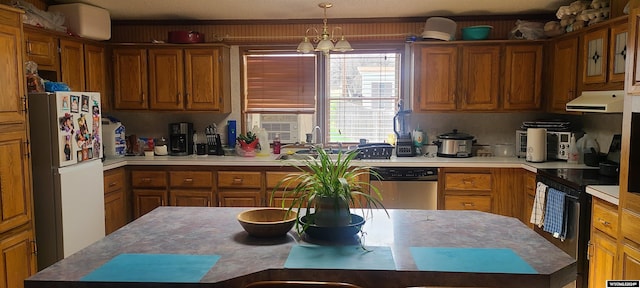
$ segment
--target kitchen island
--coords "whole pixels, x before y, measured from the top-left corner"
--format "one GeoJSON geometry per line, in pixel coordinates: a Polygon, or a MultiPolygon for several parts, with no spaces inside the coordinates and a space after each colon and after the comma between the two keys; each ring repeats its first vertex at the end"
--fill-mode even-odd
{"type": "Polygon", "coordinates": [[[319,243],[305,237],[300,238],[293,230],[283,238],[261,239],[250,237],[241,227],[236,219],[237,214],[249,208],[197,207],[159,207],[99,241],[43,270],[25,281],[25,288],[90,287],[241,287],[254,281],[272,279],[293,279],[349,282],[367,287],[447,286],[526,287],[561,287],[576,279],[576,263],[574,259],[514,218],[475,211],[389,210],[390,218],[383,211],[373,210],[373,217],[363,226],[365,247],[384,247],[391,250],[394,269],[361,269],[357,267],[328,269],[285,267],[294,246],[312,246],[319,243]],[[104,281],[99,282],[81,281],[84,277],[119,255],[130,253],[147,254],[218,255],[219,259],[198,281],[177,283],[155,283],[104,281]],[[534,273],[468,271],[462,272],[441,271],[437,269],[419,269],[412,247],[482,248],[509,249],[535,269],[534,273]]]}

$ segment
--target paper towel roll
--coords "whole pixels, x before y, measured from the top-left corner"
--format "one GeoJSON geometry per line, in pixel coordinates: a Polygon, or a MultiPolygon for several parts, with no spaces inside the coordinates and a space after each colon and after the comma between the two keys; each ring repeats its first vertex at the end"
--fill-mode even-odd
{"type": "Polygon", "coordinates": [[[546,161],[546,153],[547,155],[546,146],[547,141],[546,136],[546,128],[527,128],[527,144],[526,161],[533,162],[542,162],[546,161]]]}

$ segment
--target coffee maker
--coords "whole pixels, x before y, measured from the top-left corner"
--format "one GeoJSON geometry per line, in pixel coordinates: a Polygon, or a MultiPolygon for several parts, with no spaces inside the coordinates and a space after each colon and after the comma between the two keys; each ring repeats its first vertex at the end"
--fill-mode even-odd
{"type": "Polygon", "coordinates": [[[178,123],[169,123],[169,154],[173,156],[183,156],[193,154],[193,145],[194,147],[193,138],[193,124],[186,122],[182,122],[178,123]]]}

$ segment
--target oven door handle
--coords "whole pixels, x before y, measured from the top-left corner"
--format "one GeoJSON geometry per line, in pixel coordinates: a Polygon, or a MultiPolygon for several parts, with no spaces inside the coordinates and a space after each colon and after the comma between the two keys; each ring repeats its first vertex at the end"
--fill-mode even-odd
{"type": "Polygon", "coordinates": [[[578,197],[567,194],[565,194],[565,198],[569,198],[574,201],[579,201],[579,198],[578,197]]]}

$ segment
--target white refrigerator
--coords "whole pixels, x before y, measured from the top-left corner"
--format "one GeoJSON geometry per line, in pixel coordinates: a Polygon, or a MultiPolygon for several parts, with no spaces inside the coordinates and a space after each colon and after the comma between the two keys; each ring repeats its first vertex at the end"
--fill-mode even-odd
{"type": "Polygon", "coordinates": [[[32,165],[34,211],[36,232],[38,267],[41,270],[89,245],[105,236],[104,202],[102,158],[103,152],[101,126],[101,117],[100,94],[93,92],[57,92],[53,93],[33,93],[28,95],[28,108],[32,165]]]}

